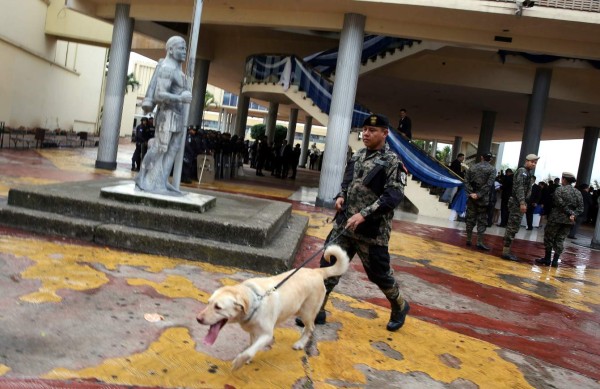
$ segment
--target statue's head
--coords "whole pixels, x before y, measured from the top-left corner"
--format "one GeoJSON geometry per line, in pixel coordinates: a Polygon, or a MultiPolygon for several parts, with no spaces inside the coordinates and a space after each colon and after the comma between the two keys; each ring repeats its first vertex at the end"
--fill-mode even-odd
{"type": "Polygon", "coordinates": [[[166,43],[166,47],[167,55],[170,56],[179,62],[184,62],[187,52],[186,42],[182,37],[178,36],[174,36],[170,38],[166,43]]]}

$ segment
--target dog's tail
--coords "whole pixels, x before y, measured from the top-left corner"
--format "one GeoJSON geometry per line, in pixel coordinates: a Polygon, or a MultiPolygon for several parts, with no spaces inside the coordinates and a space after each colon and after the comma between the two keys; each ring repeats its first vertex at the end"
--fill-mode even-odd
{"type": "Polygon", "coordinates": [[[336,245],[331,245],[326,248],[324,255],[325,259],[329,262],[331,262],[331,257],[335,257],[337,262],[332,266],[320,268],[324,279],[334,276],[339,276],[343,274],[347,271],[349,264],[350,259],[347,254],[340,246],[336,245]]]}

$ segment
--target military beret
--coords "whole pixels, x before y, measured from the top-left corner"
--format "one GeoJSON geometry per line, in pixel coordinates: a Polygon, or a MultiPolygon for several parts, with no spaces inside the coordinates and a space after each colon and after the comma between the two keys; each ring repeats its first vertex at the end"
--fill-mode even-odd
{"type": "Polygon", "coordinates": [[[569,172],[563,172],[562,175],[562,177],[570,179],[574,179],[576,178],[574,174],[569,172]]]}
{"type": "Polygon", "coordinates": [[[366,118],[363,123],[363,127],[367,126],[376,127],[385,127],[385,128],[389,127],[389,121],[387,117],[383,115],[376,114],[372,114],[366,118]]]}
{"type": "Polygon", "coordinates": [[[494,157],[492,153],[490,152],[486,152],[488,153],[484,153],[483,156],[484,160],[489,161],[494,157]]]}
{"type": "Polygon", "coordinates": [[[540,159],[540,157],[534,154],[529,154],[524,158],[528,161],[535,161],[540,159]]]}

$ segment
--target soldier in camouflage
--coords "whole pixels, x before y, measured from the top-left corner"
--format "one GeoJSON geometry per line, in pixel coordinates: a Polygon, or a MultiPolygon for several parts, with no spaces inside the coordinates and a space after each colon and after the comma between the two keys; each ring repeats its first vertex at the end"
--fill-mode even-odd
{"type": "MultiPolygon", "coordinates": [[[[343,248],[351,260],[356,253],[362,262],[368,278],[380,288],[390,302],[392,310],[390,319],[387,325],[388,331],[395,331],[402,327],[410,306],[400,295],[398,283],[393,276],[388,249],[394,210],[402,200],[407,177],[406,171],[398,156],[390,150],[386,142],[389,124],[388,120],[385,116],[373,114],[366,119],[363,125],[363,142],[366,147],[356,152],[349,161],[346,167],[340,193],[336,197],[335,207],[337,211],[333,228],[326,240],[325,246],[331,241],[343,248]]],[[[326,320],[325,305],[331,292],[339,281],[339,277],[333,277],[325,280],[327,293],[320,311],[315,320],[315,324],[324,324],[326,320]]],[[[320,267],[333,265],[322,258],[320,267]]],[[[303,325],[300,319],[295,319],[298,325],[303,325]]]]}
{"type": "Polygon", "coordinates": [[[530,196],[533,183],[533,179],[532,172],[535,168],[540,157],[534,154],[530,154],[526,156],[525,166],[518,168],[513,177],[513,189],[508,204],[509,215],[505,232],[503,250],[501,257],[503,259],[514,261],[518,261],[518,258],[510,251],[513,240],[520,227],[522,216],[527,210],[527,205],[530,196]]]}
{"type": "Polygon", "coordinates": [[[567,172],[562,173],[561,186],[555,190],[553,198],[553,207],[548,219],[544,234],[545,257],[536,259],[536,263],[547,266],[558,267],[558,261],[563,249],[563,244],[566,237],[575,221],[576,217],[583,212],[583,200],[581,192],[571,185],[576,181],[574,174],[567,172]],[[554,250],[554,256],[552,259],[552,250],[554,250]]]}
{"type": "Polygon", "coordinates": [[[483,242],[483,236],[487,227],[488,211],[490,203],[492,191],[494,190],[494,183],[496,175],[496,170],[490,163],[493,157],[492,153],[486,153],[481,156],[481,160],[467,171],[465,175],[465,184],[468,195],[466,217],[466,222],[467,246],[471,246],[473,229],[477,224],[477,248],[483,250],[488,251],[491,249],[483,242]]]}

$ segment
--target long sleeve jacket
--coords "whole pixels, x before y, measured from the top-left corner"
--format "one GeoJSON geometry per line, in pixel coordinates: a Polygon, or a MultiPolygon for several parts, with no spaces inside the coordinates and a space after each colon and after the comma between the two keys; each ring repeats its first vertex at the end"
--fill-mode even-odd
{"type": "Polygon", "coordinates": [[[466,172],[465,177],[465,184],[468,194],[476,193],[478,197],[476,201],[477,205],[486,206],[490,203],[491,197],[491,191],[494,190],[494,183],[496,175],[496,170],[489,162],[483,161],[478,163],[466,172]]]}
{"type": "Polygon", "coordinates": [[[406,183],[406,171],[398,156],[390,150],[386,143],[384,148],[378,151],[368,153],[366,149],[362,149],[355,153],[349,161],[346,166],[341,192],[336,197],[344,197],[344,209],[336,217],[336,227],[343,227],[347,219],[359,212],[365,219],[354,232],[346,231],[347,235],[371,244],[386,246],[389,241],[394,210],[402,200],[406,183]]]}
{"type": "Polygon", "coordinates": [[[573,215],[576,217],[583,212],[584,208],[581,192],[570,185],[562,185],[554,191],[553,204],[553,208],[547,222],[566,224],[573,224],[573,221],[570,220],[570,216],[573,215]]]}
{"type": "Polygon", "coordinates": [[[530,171],[524,167],[520,167],[515,173],[513,177],[513,185],[512,196],[516,201],[518,205],[526,205],[528,201],[531,194],[532,184],[532,176],[530,171]]]}

